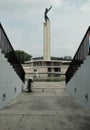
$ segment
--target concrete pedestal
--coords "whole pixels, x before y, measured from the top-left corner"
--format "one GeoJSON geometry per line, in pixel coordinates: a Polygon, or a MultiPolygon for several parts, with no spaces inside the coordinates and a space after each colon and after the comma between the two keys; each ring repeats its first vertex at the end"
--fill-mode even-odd
{"type": "Polygon", "coordinates": [[[50,60],[50,56],[51,58],[50,53],[50,39],[51,41],[50,36],[50,21],[46,21],[44,22],[43,31],[43,45],[44,43],[43,48],[43,54],[44,60],[50,60]]]}

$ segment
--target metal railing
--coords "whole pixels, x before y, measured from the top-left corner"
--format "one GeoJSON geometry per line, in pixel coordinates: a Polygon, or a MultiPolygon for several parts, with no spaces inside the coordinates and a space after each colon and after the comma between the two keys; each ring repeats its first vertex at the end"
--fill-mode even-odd
{"type": "Polygon", "coordinates": [[[0,47],[1,51],[5,56],[8,60],[8,61],[12,66],[20,78],[24,83],[25,80],[25,73],[21,65],[18,60],[15,52],[6,34],[0,22],[0,47]]]}
{"type": "Polygon", "coordinates": [[[83,39],[82,40],[80,45],[71,63],[66,73],[66,85],[68,83],[75,73],[86,58],[87,55],[89,55],[89,51],[90,43],[89,44],[90,40],[89,42],[90,30],[90,25],[83,39]]]}

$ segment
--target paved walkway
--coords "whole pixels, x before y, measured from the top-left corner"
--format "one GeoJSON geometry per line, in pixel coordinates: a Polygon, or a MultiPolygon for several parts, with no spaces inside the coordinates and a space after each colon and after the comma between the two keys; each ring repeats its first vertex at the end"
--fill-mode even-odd
{"type": "Polygon", "coordinates": [[[57,82],[52,83],[46,82],[47,83],[41,82],[35,82],[33,85],[33,92],[31,93],[24,92],[22,93],[13,101],[4,109],[0,111],[0,130],[90,130],[90,109],[85,109],[78,104],[76,102],[72,96],[68,93],[66,92],[65,87],[63,82],[59,83],[61,82],[55,83],[57,82]]]}

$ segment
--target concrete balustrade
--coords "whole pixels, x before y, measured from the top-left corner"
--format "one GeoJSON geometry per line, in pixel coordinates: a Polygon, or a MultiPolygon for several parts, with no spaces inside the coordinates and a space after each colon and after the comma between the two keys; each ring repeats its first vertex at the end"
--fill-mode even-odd
{"type": "Polygon", "coordinates": [[[78,101],[83,105],[86,107],[90,107],[90,56],[87,56],[85,61],[84,62],[77,71],[71,79],[67,84],[67,88],[66,86],[67,89],[77,100],[78,101]]]}
{"type": "Polygon", "coordinates": [[[22,88],[24,85],[22,81],[16,73],[13,68],[1,52],[1,49],[0,51],[0,109],[4,107],[12,100],[19,94],[21,93],[22,89],[22,88]]]}

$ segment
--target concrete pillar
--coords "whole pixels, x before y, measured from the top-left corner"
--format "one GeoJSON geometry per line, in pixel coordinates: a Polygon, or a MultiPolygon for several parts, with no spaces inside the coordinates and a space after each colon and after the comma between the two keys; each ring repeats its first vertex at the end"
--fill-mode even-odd
{"type": "Polygon", "coordinates": [[[51,58],[50,53],[50,39],[51,41],[50,36],[51,38],[50,33],[50,21],[45,22],[47,21],[45,21],[43,27],[43,54],[44,60],[50,60],[50,56],[51,58]]]}

